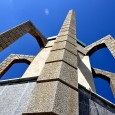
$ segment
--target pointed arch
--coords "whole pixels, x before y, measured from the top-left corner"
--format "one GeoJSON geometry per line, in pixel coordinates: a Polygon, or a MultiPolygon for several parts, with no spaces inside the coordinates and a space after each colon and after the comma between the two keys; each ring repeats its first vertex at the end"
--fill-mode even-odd
{"type": "Polygon", "coordinates": [[[31,21],[28,21],[15,27],[1,34],[0,35],[0,51],[4,50],[4,49],[10,45],[18,39],[27,33],[31,34],[37,41],[39,44],[41,48],[45,46],[47,42],[47,40],[37,28],[33,25],[31,21]]]}
{"type": "Polygon", "coordinates": [[[103,38],[99,40],[84,48],[86,52],[86,56],[87,55],[91,56],[94,52],[105,47],[107,47],[110,51],[114,58],[115,58],[115,40],[111,37],[113,36],[107,35],[109,36],[106,36],[103,38]]]}
{"type": "Polygon", "coordinates": [[[34,57],[35,56],[23,55],[16,54],[12,54],[6,58],[0,65],[0,77],[2,77],[7,71],[14,63],[23,63],[21,62],[29,64],[33,61],[34,57]]]}
{"type": "Polygon", "coordinates": [[[115,73],[113,73],[99,69],[95,68],[93,68],[93,77],[96,78],[94,77],[98,76],[103,79],[107,80],[110,84],[110,86],[115,97],[115,73]]]}

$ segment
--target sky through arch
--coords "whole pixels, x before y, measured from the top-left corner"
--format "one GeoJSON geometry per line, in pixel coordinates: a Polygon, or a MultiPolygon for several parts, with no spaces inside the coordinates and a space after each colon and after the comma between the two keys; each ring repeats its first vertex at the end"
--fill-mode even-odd
{"type": "Polygon", "coordinates": [[[16,78],[20,78],[26,70],[29,65],[25,63],[16,63],[12,65],[9,69],[0,79],[1,80],[11,79],[16,78]],[[19,69],[20,68],[22,69],[19,69]]]}
{"type": "MultiPolygon", "coordinates": [[[[109,71],[115,73],[115,67],[114,69],[115,62],[114,58],[110,52],[109,49],[105,48],[103,48],[97,51],[93,54],[92,54],[90,58],[91,64],[92,67],[101,68],[103,70],[109,71]]],[[[115,99],[113,95],[112,91],[110,87],[110,83],[104,79],[100,78],[100,77],[98,74],[94,79],[95,86],[96,88],[96,92],[103,97],[114,103],[115,103],[115,99]]]]}

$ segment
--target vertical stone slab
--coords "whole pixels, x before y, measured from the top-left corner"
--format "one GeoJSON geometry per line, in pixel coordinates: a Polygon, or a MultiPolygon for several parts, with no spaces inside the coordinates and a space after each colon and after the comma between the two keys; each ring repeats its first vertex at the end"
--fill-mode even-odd
{"type": "Polygon", "coordinates": [[[78,80],[79,84],[80,84],[89,90],[93,90],[91,91],[96,92],[94,83],[93,78],[91,67],[90,63],[89,56],[84,56],[82,60],[81,59],[78,65],[78,80]]]}
{"type": "Polygon", "coordinates": [[[61,29],[58,35],[51,51],[43,69],[37,81],[36,87],[33,92],[33,96],[32,97],[29,105],[27,110],[28,111],[23,114],[34,114],[43,115],[41,114],[48,115],[78,115],[78,94],[77,89],[78,85],[77,68],[77,54],[76,35],[76,27],[75,16],[75,12],[71,10],[68,14],[61,29]]]}
{"type": "Polygon", "coordinates": [[[111,35],[108,40],[107,39],[105,43],[107,47],[115,59],[115,41],[113,37],[112,39],[111,35]]]}
{"type": "Polygon", "coordinates": [[[46,44],[45,48],[44,48],[37,54],[35,58],[29,66],[23,75],[22,78],[26,78],[30,76],[32,77],[36,76],[40,76],[40,74],[42,70],[49,55],[52,48],[51,44],[52,45],[55,43],[51,43],[55,41],[56,40],[52,40],[50,41],[46,44]],[[48,47],[48,43],[50,46],[51,47],[48,47]]]}
{"type": "Polygon", "coordinates": [[[115,77],[114,79],[110,79],[110,86],[114,96],[115,98],[115,77]]]}

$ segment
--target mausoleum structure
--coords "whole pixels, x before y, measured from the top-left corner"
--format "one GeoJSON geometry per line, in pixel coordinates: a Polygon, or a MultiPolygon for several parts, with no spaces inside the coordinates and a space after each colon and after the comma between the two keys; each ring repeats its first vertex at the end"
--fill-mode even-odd
{"type": "Polygon", "coordinates": [[[89,57],[96,51],[102,48],[107,47],[110,51],[114,59],[115,55],[115,40],[109,35],[104,37],[88,46],[86,46],[80,41],[76,37],[76,18],[74,10],[70,10],[57,36],[46,39],[42,33],[33,25],[31,21],[28,21],[13,28],[1,34],[0,35],[0,50],[1,52],[21,37],[27,33],[31,34],[37,41],[41,49],[36,56],[25,55],[21,54],[12,54],[3,61],[0,65],[0,77],[2,77],[6,72],[14,63],[23,62],[30,64],[29,66],[21,78],[12,79],[6,80],[0,80],[0,115],[60,115],[115,115],[115,105],[97,94],[96,93],[95,87],[94,83],[93,78],[99,75],[110,82],[110,86],[114,95],[115,95],[115,74],[110,72],[95,68],[91,67],[89,57]]]}

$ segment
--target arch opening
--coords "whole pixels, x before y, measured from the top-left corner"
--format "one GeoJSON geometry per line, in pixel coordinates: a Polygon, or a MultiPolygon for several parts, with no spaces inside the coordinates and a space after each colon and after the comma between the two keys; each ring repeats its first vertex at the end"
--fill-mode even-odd
{"type": "Polygon", "coordinates": [[[7,66],[4,70],[0,75],[0,80],[11,79],[16,78],[20,78],[26,70],[28,67],[30,63],[28,60],[22,59],[17,59],[19,60],[15,60],[7,66]]]}
{"type": "MultiPolygon", "coordinates": [[[[103,46],[100,47],[98,44],[97,48],[98,46],[97,50],[94,51],[92,48],[92,52],[93,51],[91,56],[90,58],[91,66],[94,67],[107,71],[114,73],[115,73],[115,67],[114,69],[115,61],[108,48],[103,48],[107,46],[104,43],[103,46]]],[[[115,103],[115,99],[113,95],[112,90],[110,86],[110,78],[101,72],[94,73],[94,70],[93,72],[94,82],[97,94],[98,94],[110,101],[114,103],[115,103]]]]}
{"type": "Polygon", "coordinates": [[[4,61],[10,54],[16,54],[31,55],[35,55],[33,56],[38,55],[36,54],[40,51],[40,47],[36,39],[34,39],[32,35],[28,34],[26,34],[23,36],[15,42],[1,52],[0,53],[0,63],[4,61]]]}
{"type": "Polygon", "coordinates": [[[104,80],[108,82],[109,84],[110,82],[110,78],[104,75],[100,74],[93,74],[93,78],[96,79],[94,78],[99,78],[104,80]]]}
{"type": "Polygon", "coordinates": [[[36,39],[42,49],[46,44],[47,43],[47,39],[45,39],[45,38],[40,31],[36,29],[36,28],[32,23],[31,21],[28,21],[24,23],[19,25],[20,26],[16,26],[16,27],[9,30],[1,34],[0,36],[2,39],[1,38],[2,43],[1,41],[0,51],[4,50],[6,48],[13,43],[19,39],[19,38],[28,33],[30,34],[36,39]]]}
{"type": "Polygon", "coordinates": [[[103,44],[99,44],[95,46],[88,51],[86,55],[90,56],[97,51],[103,48],[107,47],[105,43],[101,43],[103,44]]]}
{"type": "Polygon", "coordinates": [[[115,67],[114,69],[115,61],[115,60],[110,52],[108,48],[103,48],[101,49],[100,49],[97,51],[92,55],[91,54],[90,60],[91,66],[96,68],[104,70],[110,72],[115,73],[115,67]]]}
{"type": "Polygon", "coordinates": [[[115,99],[112,92],[110,85],[110,81],[109,83],[110,79],[108,82],[108,79],[103,79],[106,77],[100,74],[97,74],[94,78],[94,82],[96,89],[96,93],[100,95],[110,101],[115,104],[115,99]]]}

